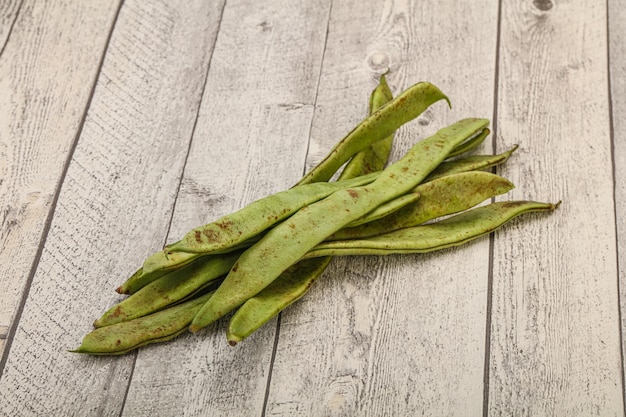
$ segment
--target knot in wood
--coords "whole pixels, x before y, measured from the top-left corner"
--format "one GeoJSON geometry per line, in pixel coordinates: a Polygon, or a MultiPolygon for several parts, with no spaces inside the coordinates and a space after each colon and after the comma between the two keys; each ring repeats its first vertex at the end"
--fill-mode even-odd
{"type": "Polygon", "coordinates": [[[377,72],[385,72],[389,70],[390,58],[386,53],[377,51],[368,55],[367,62],[371,69],[377,72]]]}
{"type": "Polygon", "coordinates": [[[553,4],[551,0],[533,0],[533,5],[538,9],[542,11],[547,11],[553,8],[553,4]]]}

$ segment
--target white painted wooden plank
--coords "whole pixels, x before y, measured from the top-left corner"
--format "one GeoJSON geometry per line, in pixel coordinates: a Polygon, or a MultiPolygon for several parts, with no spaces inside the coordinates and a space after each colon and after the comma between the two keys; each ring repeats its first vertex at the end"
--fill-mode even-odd
{"type": "MultiPolygon", "coordinates": [[[[169,240],[177,240],[190,229],[234,211],[263,196],[292,186],[302,175],[326,32],[329,2],[307,0],[271,2],[253,2],[245,0],[229,0],[225,8],[191,151],[177,202],[169,240]]],[[[140,350],[124,412],[129,416],[167,416],[190,415],[250,416],[261,415],[274,337],[274,326],[268,326],[258,333],[256,340],[234,349],[227,345],[224,320],[195,335],[186,335],[171,343],[140,350]]]]}
{"type": "Polygon", "coordinates": [[[563,200],[561,207],[551,216],[537,216],[512,225],[496,234],[494,247],[493,306],[489,384],[489,414],[523,416],[623,416],[615,235],[607,70],[607,36],[606,1],[520,2],[506,0],[502,6],[498,120],[498,149],[517,143],[521,145],[515,163],[507,164],[504,174],[518,186],[511,194],[517,199],[563,200]]]}
{"type": "MultiPolygon", "coordinates": [[[[420,256],[335,259],[325,274],[307,296],[283,313],[266,414],[270,416],[350,415],[482,415],[484,355],[489,255],[488,239],[476,244],[438,254],[420,256]]],[[[396,137],[394,160],[420,139],[461,118],[468,117],[491,117],[493,110],[494,71],[497,25],[497,2],[407,1],[367,2],[334,2],[307,164],[311,166],[366,114],[368,96],[380,73],[390,67],[389,81],[396,93],[414,83],[423,80],[431,81],[451,97],[454,110],[448,110],[444,103],[437,103],[418,120],[403,127],[396,137]]],[[[240,345],[259,342],[255,335],[240,345]]],[[[490,145],[484,145],[483,151],[490,152],[490,145]]]]}
{"type": "Polygon", "coordinates": [[[17,17],[18,11],[20,7],[24,0],[6,0],[0,3],[0,50],[1,52],[6,43],[13,26],[17,17]]]}
{"type": "Polygon", "coordinates": [[[0,326],[10,328],[28,279],[32,265],[36,258],[52,202],[69,153],[73,144],[94,84],[103,51],[116,10],[116,2],[104,1],[84,3],[26,1],[13,27],[11,36],[0,59],[0,311],[0,326]]]}
{"type": "MultiPolygon", "coordinates": [[[[626,164],[626,11],[620,1],[611,0],[607,3],[609,8],[608,16],[609,38],[610,80],[612,108],[614,167],[615,195],[616,207],[616,227],[618,239],[618,257],[621,317],[621,335],[626,334],[626,319],[623,314],[626,309],[626,164]]],[[[626,346],[622,338],[622,361],[626,356],[626,346]]],[[[626,364],[622,363],[622,373],[626,364]]]]}
{"type": "Polygon", "coordinates": [[[0,382],[0,414],[15,416],[63,415],[70,416],[119,415],[132,370],[133,356],[106,358],[87,357],[69,353],[91,329],[92,321],[120,298],[113,290],[152,252],[159,249],[164,242],[176,193],[188,149],[220,17],[221,3],[197,1],[173,1],[148,2],[127,0],[120,12],[84,127],[61,191],[50,231],[0,382]]]}

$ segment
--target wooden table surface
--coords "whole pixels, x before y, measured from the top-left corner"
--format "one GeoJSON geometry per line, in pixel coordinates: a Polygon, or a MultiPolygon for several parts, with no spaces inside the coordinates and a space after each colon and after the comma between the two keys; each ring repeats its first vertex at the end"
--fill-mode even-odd
{"type": "Polygon", "coordinates": [[[621,0],[366,0],[197,0],[1,0],[0,9],[0,416],[624,416],[624,333],[626,226],[626,10],[621,0]],[[190,229],[238,209],[261,197],[290,187],[366,114],[369,94],[384,71],[395,95],[418,81],[431,81],[451,97],[452,109],[439,102],[397,132],[392,159],[438,129],[465,117],[489,117],[493,134],[480,148],[481,153],[501,152],[518,143],[520,148],[499,172],[518,187],[499,199],[530,199],[563,203],[552,215],[528,215],[471,244],[430,254],[336,259],[308,294],[241,344],[230,348],[224,336],[226,319],[203,331],[117,357],[90,357],[70,353],[104,311],[123,298],[114,291],[146,258],[190,229]]]}

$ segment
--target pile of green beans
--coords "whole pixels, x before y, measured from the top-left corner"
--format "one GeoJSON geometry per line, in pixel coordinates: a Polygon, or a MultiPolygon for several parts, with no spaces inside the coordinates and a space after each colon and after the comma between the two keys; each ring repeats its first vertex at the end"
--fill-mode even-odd
{"type": "Polygon", "coordinates": [[[509,201],[479,205],[485,201],[510,191],[514,187],[511,182],[486,170],[508,160],[517,147],[498,155],[471,154],[489,135],[488,120],[476,118],[463,119],[416,143],[400,160],[388,165],[395,131],[438,101],[448,99],[437,87],[427,82],[418,83],[394,98],[383,74],[370,97],[370,114],[336,145],[325,158],[290,189],[262,198],[239,210],[189,232],[180,240],[147,258],[141,267],[116,290],[129,296],[111,308],[94,322],[95,329],[85,336],[80,346],[72,352],[100,355],[125,354],[141,346],[169,340],[188,330],[196,332],[230,313],[227,342],[236,345],[308,292],[335,256],[422,253],[460,245],[490,233],[521,214],[552,211],[559,205],[532,201],[509,201]]]}

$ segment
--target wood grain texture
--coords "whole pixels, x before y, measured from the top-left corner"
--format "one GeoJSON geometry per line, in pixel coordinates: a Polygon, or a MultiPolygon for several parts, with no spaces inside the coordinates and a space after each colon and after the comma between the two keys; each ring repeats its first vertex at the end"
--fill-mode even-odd
{"type": "MultiPolygon", "coordinates": [[[[325,40],[329,2],[304,0],[298,1],[255,2],[240,0],[229,0],[224,10],[200,112],[176,207],[168,240],[175,241],[192,228],[216,219],[268,194],[292,187],[302,174],[325,40]]],[[[139,353],[124,412],[127,416],[150,416],[207,415],[236,416],[261,415],[273,346],[274,328],[271,324],[259,332],[255,340],[233,349],[226,343],[225,330],[226,321],[221,321],[196,335],[184,335],[173,343],[143,350],[139,353]]]]}
{"type": "Polygon", "coordinates": [[[517,143],[521,144],[515,164],[508,164],[502,172],[518,186],[511,194],[518,199],[563,200],[561,207],[550,217],[540,216],[515,223],[496,234],[494,249],[492,338],[489,383],[489,414],[520,416],[623,416],[616,259],[607,68],[607,27],[605,1],[507,1],[502,6],[498,120],[498,149],[517,143]]]}
{"type": "MultiPolygon", "coordinates": [[[[0,60],[0,327],[7,329],[11,327],[41,241],[53,199],[79,128],[99,69],[99,65],[116,11],[116,2],[104,1],[75,4],[64,2],[47,2],[25,1],[0,60]]],[[[17,4],[11,9],[15,14],[17,4]]]]}
{"type": "MultiPolygon", "coordinates": [[[[336,259],[307,296],[283,312],[266,416],[393,415],[480,415],[482,410],[485,336],[489,255],[488,239],[477,244],[439,254],[420,256],[336,259]]],[[[388,79],[395,94],[420,80],[429,80],[452,98],[453,110],[448,110],[444,103],[437,103],[416,121],[406,125],[397,133],[393,160],[397,158],[420,139],[463,117],[490,117],[493,111],[494,70],[497,26],[497,1],[483,1],[464,4],[458,2],[396,1],[363,3],[346,1],[333,3],[328,39],[306,166],[311,167],[366,114],[368,96],[380,74],[390,68],[388,79]]],[[[255,334],[248,341],[257,343],[255,334]]],[[[491,151],[488,144],[482,151],[491,151]]]]}
{"type": "MultiPolygon", "coordinates": [[[[626,11],[620,1],[608,1],[609,54],[610,64],[610,85],[613,134],[612,142],[614,155],[613,154],[616,212],[616,228],[618,239],[618,257],[621,318],[621,335],[626,334],[626,320],[624,316],[626,309],[626,179],[626,11]]],[[[622,338],[622,361],[626,356],[626,347],[622,338]]],[[[626,365],[622,364],[622,372],[626,365]]]]}
{"type": "Polygon", "coordinates": [[[49,233],[0,382],[0,409],[5,415],[18,416],[62,415],[69,416],[119,415],[132,370],[133,356],[106,358],[89,357],[68,353],[91,328],[92,321],[120,298],[113,290],[139,266],[145,257],[162,246],[166,235],[196,116],[220,13],[220,5],[206,2],[147,2],[127,0],[120,12],[84,127],[66,176],[49,233]]]}
{"type": "Polygon", "coordinates": [[[17,18],[18,12],[24,0],[7,0],[0,3],[0,52],[4,49],[11,31],[17,18]]]}

